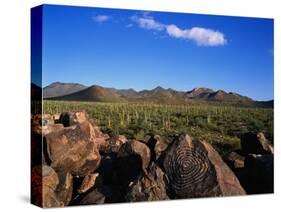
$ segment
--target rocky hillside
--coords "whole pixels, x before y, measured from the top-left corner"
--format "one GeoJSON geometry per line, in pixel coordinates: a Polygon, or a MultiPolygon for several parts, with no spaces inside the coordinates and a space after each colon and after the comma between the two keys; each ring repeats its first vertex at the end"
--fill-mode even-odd
{"type": "Polygon", "coordinates": [[[257,134],[249,133],[241,138],[242,149],[228,154],[223,159],[209,143],[193,138],[186,134],[175,136],[171,141],[153,134],[148,141],[129,139],[121,135],[111,137],[100,130],[85,112],[65,112],[57,115],[36,115],[32,117],[32,202],[43,207],[60,207],[70,205],[92,204],[162,200],[188,198],[225,196],[242,195],[254,193],[273,193],[273,147],[268,144],[266,139],[262,133],[257,134]],[[43,144],[40,142],[43,135],[43,144]],[[43,147],[43,159],[41,149],[43,147]]]}

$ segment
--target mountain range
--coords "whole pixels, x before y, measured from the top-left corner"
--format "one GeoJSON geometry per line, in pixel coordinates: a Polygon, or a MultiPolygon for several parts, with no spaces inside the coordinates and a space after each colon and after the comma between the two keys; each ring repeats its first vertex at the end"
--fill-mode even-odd
{"type": "Polygon", "coordinates": [[[166,89],[159,86],[150,90],[137,91],[131,88],[129,89],[124,89],[108,88],[97,85],[87,87],[87,86],[76,83],[67,83],[55,82],[43,88],[43,95],[44,99],[54,100],[77,101],[113,102],[147,102],[163,104],[177,104],[200,103],[210,103],[227,104],[241,106],[250,106],[273,107],[273,100],[269,101],[256,101],[246,96],[241,95],[237,93],[220,90],[215,91],[209,88],[195,88],[189,91],[178,91],[170,88],[166,89]]]}

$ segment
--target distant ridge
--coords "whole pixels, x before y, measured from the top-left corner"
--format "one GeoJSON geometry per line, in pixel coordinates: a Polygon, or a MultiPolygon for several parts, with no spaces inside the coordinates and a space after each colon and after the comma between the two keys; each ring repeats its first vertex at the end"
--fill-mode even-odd
{"type": "Polygon", "coordinates": [[[52,97],[51,99],[67,100],[76,101],[88,101],[107,102],[117,102],[121,101],[120,96],[115,92],[111,90],[97,85],[94,85],[87,88],[74,93],[62,96],[56,97],[52,97]]]}
{"type": "Polygon", "coordinates": [[[269,101],[255,101],[248,97],[232,92],[227,92],[223,90],[219,90],[215,91],[209,88],[195,88],[189,91],[178,91],[170,88],[166,89],[160,86],[150,90],[135,91],[134,89],[123,89],[107,88],[97,85],[95,85],[88,87],[75,83],[63,83],[55,82],[43,89],[44,99],[56,100],[75,101],[111,102],[143,102],[165,104],[174,104],[203,103],[230,104],[236,106],[268,107],[273,107],[273,100],[269,101]],[[56,96],[50,96],[50,89],[56,90],[61,87],[64,91],[55,92],[56,96]],[[64,92],[69,92],[68,94],[60,95],[64,92]],[[79,91],[73,92],[76,88],[79,91]]]}
{"type": "Polygon", "coordinates": [[[55,97],[62,96],[77,92],[82,90],[88,87],[78,83],[69,83],[55,82],[51,84],[45,87],[44,86],[43,93],[44,98],[55,97]]]}

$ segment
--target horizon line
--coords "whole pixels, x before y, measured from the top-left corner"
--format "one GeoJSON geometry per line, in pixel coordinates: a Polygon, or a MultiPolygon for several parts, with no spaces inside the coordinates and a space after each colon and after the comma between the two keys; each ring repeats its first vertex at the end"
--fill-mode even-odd
{"type": "MultiPolygon", "coordinates": [[[[250,98],[255,101],[265,102],[270,101],[274,101],[274,97],[266,100],[259,100],[255,99],[248,95],[242,94],[238,92],[233,91],[229,91],[222,88],[216,89],[204,86],[196,86],[191,89],[187,90],[178,90],[174,88],[169,87],[167,88],[164,86],[158,85],[149,89],[149,88],[136,89],[132,87],[128,88],[123,88],[112,86],[110,86],[110,87],[97,84],[93,83],[95,84],[88,85],[83,83],[75,82],[69,82],[55,81],[46,85],[45,84],[44,86],[42,82],[42,90],[48,86],[52,84],[58,83],[67,84],[79,84],[87,87],[84,89],[86,89],[93,86],[98,86],[109,89],[126,90],[132,89],[137,92],[140,92],[146,90],[152,90],[157,88],[160,87],[166,90],[170,89],[179,92],[189,92],[197,88],[210,89],[216,92],[221,90],[227,93],[234,93],[250,98]]],[[[32,83],[37,85],[37,84],[32,82],[32,83]]]]}

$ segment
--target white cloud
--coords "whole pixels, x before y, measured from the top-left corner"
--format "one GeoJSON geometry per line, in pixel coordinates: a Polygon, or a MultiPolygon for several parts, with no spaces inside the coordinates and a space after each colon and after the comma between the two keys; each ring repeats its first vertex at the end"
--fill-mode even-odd
{"type": "Polygon", "coordinates": [[[183,30],[179,28],[175,25],[171,24],[173,25],[168,25],[166,26],[166,30],[169,36],[177,38],[187,38],[188,36],[188,30],[183,30]]]}
{"type": "Polygon", "coordinates": [[[94,20],[97,22],[101,22],[99,23],[107,21],[110,19],[110,16],[104,15],[96,15],[98,16],[94,16],[93,19],[94,20]]]}
{"type": "Polygon", "coordinates": [[[138,23],[139,27],[146,29],[156,30],[158,31],[162,31],[165,27],[166,26],[156,21],[151,17],[144,17],[132,16],[132,18],[131,19],[137,23],[138,23]]]}
{"type": "Polygon", "coordinates": [[[177,38],[187,39],[195,41],[197,45],[202,46],[217,46],[226,44],[227,42],[223,33],[210,29],[198,27],[193,27],[189,29],[181,29],[175,25],[166,25],[166,30],[169,36],[177,38]]]}
{"type": "Polygon", "coordinates": [[[161,23],[157,21],[152,17],[151,16],[147,16],[143,17],[134,16],[130,18],[135,22],[138,23],[139,27],[150,30],[165,31],[170,37],[194,41],[198,46],[216,46],[225,45],[227,42],[223,33],[219,31],[211,29],[199,27],[194,27],[187,29],[182,29],[177,26],[173,24],[167,25],[161,23]]]}

